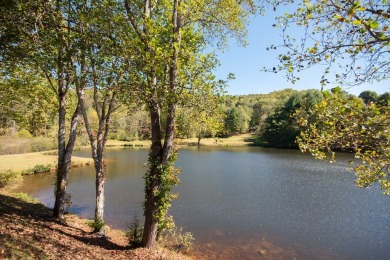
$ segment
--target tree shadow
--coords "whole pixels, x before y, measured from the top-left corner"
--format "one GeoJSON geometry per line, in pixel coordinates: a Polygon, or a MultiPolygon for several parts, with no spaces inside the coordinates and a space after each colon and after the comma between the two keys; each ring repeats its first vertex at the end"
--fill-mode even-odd
{"type": "Polygon", "coordinates": [[[83,251],[86,245],[93,245],[108,250],[117,250],[122,251],[130,249],[129,245],[123,246],[111,241],[110,238],[98,236],[92,233],[66,223],[52,218],[52,211],[39,203],[30,202],[10,196],[4,194],[0,194],[0,258],[24,258],[32,255],[39,258],[45,258],[45,253],[39,245],[44,244],[63,252],[69,251],[83,251]],[[20,255],[18,251],[24,252],[26,255],[20,255]],[[82,242],[79,246],[76,241],[82,242]]]}

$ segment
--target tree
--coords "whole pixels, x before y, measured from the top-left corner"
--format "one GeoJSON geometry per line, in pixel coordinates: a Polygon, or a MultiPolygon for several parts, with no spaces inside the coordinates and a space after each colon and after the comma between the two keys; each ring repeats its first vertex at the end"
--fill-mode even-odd
{"type": "Polygon", "coordinates": [[[110,120],[112,115],[116,109],[116,103],[120,89],[123,84],[126,71],[129,69],[126,62],[120,54],[123,49],[121,44],[123,37],[122,32],[125,26],[123,12],[124,14],[123,5],[119,4],[114,1],[95,1],[92,3],[80,3],[74,8],[75,14],[72,21],[77,21],[77,30],[78,34],[73,37],[79,41],[80,51],[77,57],[74,68],[75,82],[81,113],[83,117],[86,130],[90,142],[96,177],[96,203],[94,219],[95,223],[94,228],[94,232],[105,233],[104,224],[104,190],[105,178],[104,151],[111,124],[110,120]],[[92,107],[97,118],[97,127],[93,128],[85,100],[85,93],[86,89],[91,89],[92,95],[92,107]]]}
{"type": "Polygon", "coordinates": [[[72,73],[77,66],[74,62],[79,49],[79,42],[73,40],[77,25],[72,21],[73,9],[76,5],[71,0],[65,1],[58,0],[54,2],[46,1],[10,1],[1,8],[5,8],[0,22],[2,26],[2,48],[0,52],[1,60],[8,66],[23,64],[40,71],[46,79],[50,90],[54,93],[58,100],[58,157],[55,190],[55,203],[52,216],[63,220],[65,199],[72,154],[76,139],[76,133],[80,112],[79,104],[77,104],[71,115],[68,137],[66,124],[68,108],[67,103],[70,90],[78,77],[72,73]]]}
{"type": "MultiPolygon", "coordinates": [[[[329,82],[329,74],[333,69],[338,68],[334,73],[335,80],[341,84],[355,85],[365,82],[373,82],[388,79],[390,67],[389,52],[389,45],[390,41],[388,1],[371,0],[362,2],[356,1],[338,1],[323,0],[319,1],[299,1],[295,12],[286,14],[279,18],[279,25],[282,29],[284,41],[283,47],[289,49],[286,53],[279,55],[280,64],[279,68],[286,71],[289,79],[293,82],[298,79],[295,73],[318,64],[327,66],[320,82],[324,85],[329,82]],[[303,34],[298,42],[290,35],[290,31],[295,25],[303,28],[303,34]]],[[[309,130],[302,134],[300,143],[312,141],[312,145],[307,144],[310,149],[306,149],[304,145],[302,150],[313,150],[315,155],[326,147],[329,151],[334,147],[330,144],[340,141],[339,149],[351,147],[349,139],[353,139],[355,155],[363,158],[361,165],[354,168],[358,176],[358,184],[366,186],[373,181],[378,181],[384,172],[379,170],[388,165],[388,156],[387,152],[389,145],[383,123],[387,121],[387,113],[384,105],[380,110],[375,104],[363,106],[357,101],[351,105],[335,98],[330,102],[324,101],[320,107],[324,111],[315,110],[329,122],[328,127],[318,127],[309,123],[309,130]],[[344,124],[338,119],[348,120],[348,124],[343,128],[336,127],[344,124]],[[330,119],[321,113],[325,111],[330,113],[330,119]],[[366,115],[367,119],[362,118],[357,112],[366,115]],[[329,134],[331,130],[335,135],[335,139],[329,134]],[[339,104],[345,104],[347,108],[342,108],[339,104]],[[378,135],[374,134],[373,130],[377,131],[378,135]],[[323,140],[325,135],[329,140],[323,140]],[[372,152],[375,156],[368,155],[372,152]],[[340,114],[336,113],[339,108],[340,114]],[[370,139],[373,143],[369,144],[370,139]]],[[[386,190],[387,182],[382,182],[382,188],[386,190]]],[[[279,0],[276,5],[284,2],[279,0]]],[[[335,90],[339,94],[339,89],[335,90]]]]}
{"type": "Polygon", "coordinates": [[[390,92],[385,92],[385,93],[379,96],[377,100],[380,105],[385,106],[390,106],[390,92]]]}
{"type": "MultiPolygon", "coordinates": [[[[388,9],[389,2],[377,0],[360,1],[322,0],[320,1],[298,1],[296,10],[292,13],[286,13],[283,17],[279,17],[278,25],[282,29],[284,42],[282,46],[288,49],[286,53],[279,56],[280,64],[279,68],[285,70],[290,80],[294,81],[298,79],[295,73],[318,64],[326,65],[325,74],[329,73],[335,66],[341,69],[335,72],[335,78],[339,83],[354,85],[366,82],[380,81],[389,77],[390,63],[389,56],[390,30],[388,30],[390,13],[388,9]],[[295,26],[303,28],[303,34],[298,42],[291,34],[289,30],[295,30],[295,26]]],[[[324,76],[321,80],[321,84],[326,84],[330,78],[324,76]]],[[[285,1],[276,1],[277,6],[285,1]]]]}
{"type": "Polygon", "coordinates": [[[289,148],[297,146],[295,142],[296,138],[303,129],[301,125],[298,124],[293,117],[293,115],[297,109],[301,109],[302,113],[309,111],[317,103],[322,99],[322,93],[318,90],[307,90],[293,93],[287,101],[278,108],[276,108],[274,113],[267,117],[265,126],[261,136],[263,140],[268,143],[268,145],[275,147],[282,147],[289,148]]]}
{"type": "Polygon", "coordinates": [[[140,71],[136,76],[137,85],[141,87],[139,93],[149,110],[151,121],[151,127],[152,143],[149,154],[149,168],[145,176],[145,196],[144,211],[145,219],[142,245],[151,248],[155,247],[158,233],[169,226],[170,218],[166,216],[170,203],[174,196],[171,192],[171,186],[178,182],[177,172],[174,168],[175,154],[173,147],[177,106],[182,97],[183,90],[191,87],[191,83],[186,76],[184,69],[201,57],[207,34],[211,37],[220,37],[230,33],[240,37],[244,34],[244,21],[248,14],[246,8],[252,1],[189,1],[175,0],[171,2],[160,2],[156,3],[149,0],[143,1],[125,1],[125,5],[129,22],[136,36],[137,67],[140,71]],[[166,124],[165,129],[160,128],[163,120],[166,124]]]}
{"type": "MultiPolygon", "coordinates": [[[[223,125],[224,116],[221,105],[221,100],[216,93],[210,93],[207,89],[206,91],[196,91],[196,94],[190,98],[192,102],[183,109],[184,114],[186,118],[182,118],[182,123],[184,130],[187,125],[187,133],[193,131],[198,140],[196,145],[200,146],[200,142],[203,137],[207,136],[214,136],[222,129],[223,125]]],[[[200,90],[203,88],[198,88],[200,90]]]]}
{"type": "Polygon", "coordinates": [[[198,147],[202,138],[206,136],[215,136],[223,127],[224,114],[222,108],[222,99],[225,87],[228,80],[232,79],[233,75],[229,75],[227,80],[222,80],[216,81],[215,77],[212,73],[212,69],[216,67],[217,61],[214,54],[207,55],[202,55],[200,59],[196,59],[184,68],[185,74],[182,76],[185,81],[190,82],[190,87],[183,90],[182,99],[180,102],[180,106],[182,114],[178,116],[179,121],[177,125],[178,130],[183,134],[190,136],[195,135],[198,139],[198,147]]]}
{"type": "Polygon", "coordinates": [[[332,161],[335,160],[335,151],[342,150],[352,151],[360,161],[356,163],[350,162],[357,176],[357,184],[361,187],[368,187],[375,182],[380,182],[381,187],[385,194],[390,194],[390,181],[388,177],[389,173],[390,157],[390,134],[388,128],[390,124],[390,111],[388,106],[379,106],[374,103],[364,104],[361,99],[339,95],[341,89],[335,88],[332,93],[324,92],[325,98],[315,106],[309,113],[300,111],[297,111],[296,117],[299,123],[306,128],[298,139],[299,145],[302,151],[308,151],[318,158],[323,159],[327,158],[332,161]]]}
{"type": "Polygon", "coordinates": [[[261,94],[257,100],[257,101],[253,106],[253,110],[250,121],[250,130],[260,133],[264,127],[266,118],[273,113],[276,108],[280,107],[283,103],[287,101],[295,90],[291,89],[283,89],[285,90],[275,91],[268,94],[261,94]]]}
{"type": "Polygon", "coordinates": [[[239,113],[237,109],[238,108],[232,108],[228,110],[227,109],[226,113],[224,125],[225,129],[227,132],[228,133],[235,133],[239,132],[240,128],[239,113]]]}
{"type": "Polygon", "coordinates": [[[19,67],[15,68],[4,68],[0,75],[0,113],[2,119],[0,123],[1,127],[7,127],[12,121],[20,129],[27,129],[33,136],[48,135],[47,131],[54,125],[54,119],[56,112],[56,100],[54,96],[48,89],[47,83],[44,77],[35,71],[27,67],[19,67]]]}
{"type": "Polygon", "coordinates": [[[379,96],[375,91],[371,91],[367,90],[369,91],[363,91],[363,92],[359,94],[359,98],[362,98],[365,104],[371,103],[372,102],[376,102],[379,96]]]}

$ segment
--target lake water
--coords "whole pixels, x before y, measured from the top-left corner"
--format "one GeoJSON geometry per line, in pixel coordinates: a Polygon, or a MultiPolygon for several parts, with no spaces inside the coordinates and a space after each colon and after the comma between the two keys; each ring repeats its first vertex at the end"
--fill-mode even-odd
{"type": "MultiPolygon", "coordinates": [[[[176,224],[193,233],[195,237],[194,255],[209,259],[390,259],[390,197],[383,196],[377,185],[368,190],[356,187],[354,174],[345,170],[350,155],[344,155],[335,164],[314,160],[311,156],[302,154],[298,151],[270,149],[255,147],[222,148],[202,147],[180,149],[177,164],[182,170],[180,176],[181,184],[173,190],[179,193],[180,198],[174,201],[170,213],[174,217],[176,224]]],[[[115,228],[126,229],[134,217],[142,218],[143,187],[144,183],[142,177],[146,169],[147,149],[107,150],[106,215],[107,224],[115,228]]],[[[72,204],[71,211],[88,218],[92,218],[94,210],[94,167],[73,168],[70,178],[69,190],[72,195],[72,204]]],[[[22,190],[36,197],[49,207],[53,207],[53,174],[42,174],[25,178],[22,190]]],[[[75,153],[80,156],[90,156],[88,151],[75,153]]]]}

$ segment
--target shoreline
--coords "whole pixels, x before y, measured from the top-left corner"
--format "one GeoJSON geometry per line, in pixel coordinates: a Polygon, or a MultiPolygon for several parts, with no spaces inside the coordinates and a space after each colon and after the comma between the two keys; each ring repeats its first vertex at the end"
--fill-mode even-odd
{"type": "Polygon", "coordinates": [[[3,188],[0,191],[0,259],[7,259],[105,259],[109,258],[114,259],[191,259],[190,257],[173,251],[160,246],[155,250],[151,250],[143,248],[134,248],[130,246],[124,231],[108,228],[106,237],[100,237],[92,232],[92,228],[87,225],[88,220],[80,217],[74,214],[67,214],[64,223],[51,218],[51,210],[43,205],[37,200],[23,193],[14,193],[3,188]]]}
{"type": "MultiPolygon", "coordinates": [[[[31,174],[52,171],[56,169],[57,159],[56,150],[51,150],[47,151],[13,154],[0,155],[0,172],[8,171],[19,172],[23,174],[31,174]]],[[[231,147],[252,146],[254,142],[250,139],[253,138],[253,134],[243,134],[225,138],[205,138],[201,140],[200,146],[205,147],[209,146],[218,147],[231,147]]],[[[130,141],[132,142],[113,140],[108,140],[106,148],[111,149],[128,147],[139,148],[148,148],[152,142],[148,141],[130,141]]],[[[72,167],[80,167],[86,165],[93,165],[93,161],[92,158],[88,158],[75,156],[72,156],[72,167]]],[[[183,147],[188,146],[192,147],[197,145],[197,138],[191,138],[189,139],[176,139],[176,145],[179,147],[183,147]]],[[[89,145],[81,148],[89,149],[89,145]]]]}

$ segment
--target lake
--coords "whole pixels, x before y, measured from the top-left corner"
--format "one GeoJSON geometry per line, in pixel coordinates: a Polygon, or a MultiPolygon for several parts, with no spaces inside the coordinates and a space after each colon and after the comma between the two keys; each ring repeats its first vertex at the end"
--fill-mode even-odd
{"type": "MultiPolygon", "coordinates": [[[[174,201],[170,213],[174,218],[177,226],[182,226],[185,231],[192,232],[195,237],[194,255],[211,259],[390,259],[390,197],[382,195],[377,184],[370,189],[360,189],[355,184],[355,175],[351,172],[346,171],[347,162],[352,157],[347,154],[341,156],[337,162],[332,164],[314,159],[310,155],[302,154],[298,151],[247,147],[225,148],[211,147],[189,148],[180,149],[179,158],[176,164],[183,171],[180,175],[181,184],[173,189],[179,193],[179,199],[174,201]]],[[[106,223],[113,228],[126,229],[135,217],[142,219],[142,209],[144,181],[142,177],[146,169],[147,149],[111,149],[106,152],[107,168],[106,195],[106,223]]],[[[94,170],[92,166],[72,169],[68,191],[72,194],[71,211],[88,218],[92,218],[94,211],[94,170]]],[[[41,174],[26,177],[21,190],[34,196],[49,207],[53,207],[53,174],[41,174]]],[[[89,150],[75,153],[79,156],[89,156],[89,150]]]]}

